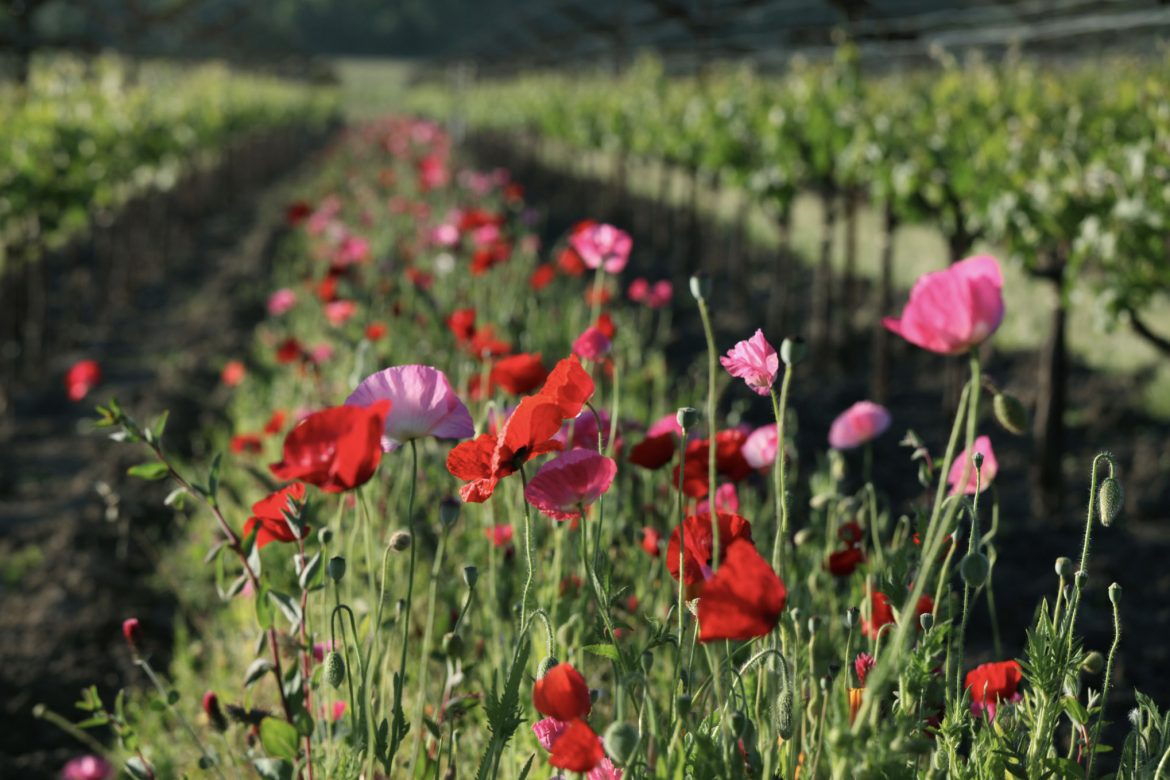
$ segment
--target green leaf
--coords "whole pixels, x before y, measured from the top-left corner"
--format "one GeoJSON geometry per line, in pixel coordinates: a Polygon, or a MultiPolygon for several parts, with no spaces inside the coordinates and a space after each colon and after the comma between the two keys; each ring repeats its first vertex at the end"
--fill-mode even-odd
{"type": "Polygon", "coordinates": [[[151,481],[161,480],[167,476],[169,472],[168,467],[160,461],[156,461],[137,465],[131,467],[127,470],[127,474],[133,477],[151,481]]]}
{"type": "Polygon", "coordinates": [[[274,591],[269,591],[268,596],[275,601],[283,614],[288,619],[294,630],[299,626],[302,619],[302,615],[299,604],[290,596],[286,594],[274,591]]]}
{"type": "Polygon", "coordinates": [[[136,780],[149,780],[154,777],[154,773],[139,757],[135,756],[128,759],[124,766],[127,773],[136,780]]]}
{"type": "Polygon", "coordinates": [[[260,731],[261,742],[266,752],[272,757],[294,761],[297,757],[299,736],[295,727],[286,721],[273,717],[267,717],[261,722],[260,731]]]}
{"type": "Polygon", "coordinates": [[[293,774],[293,765],[287,761],[271,758],[262,758],[254,760],[253,765],[260,777],[264,780],[292,780],[293,774]]]}
{"type": "Polygon", "coordinates": [[[261,590],[255,599],[255,608],[258,622],[260,627],[265,631],[273,627],[274,621],[274,614],[272,604],[267,597],[267,590],[261,585],[261,590]]]}
{"type": "Polygon", "coordinates": [[[617,649],[611,644],[594,644],[587,645],[582,648],[586,652],[606,658],[615,662],[620,662],[621,659],[617,649]]]}
{"type": "Polygon", "coordinates": [[[249,687],[254,684],[264,676],[274,669],[272,663],[266,659],[256,659],[249,667],[245,675],[244,682],[245,687],[249,687]]]}
{"type": "Polygon", "coordinates": [[[302,590],[310,589],[315,584],[321,571],[322,554],[318,552],[308,561],[301,573],[299,579],[299,584],[302,590]]]}
{"type": "Polygon", "coordinates": [[[149,429],[154,441],[160,441],[165,430],[169,415],[169,410],[164,410],[151,424],[149,429]]]}

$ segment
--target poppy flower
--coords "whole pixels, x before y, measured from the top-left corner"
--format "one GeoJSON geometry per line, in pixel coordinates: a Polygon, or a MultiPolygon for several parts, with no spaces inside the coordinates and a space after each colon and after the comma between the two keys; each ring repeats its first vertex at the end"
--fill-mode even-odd
{"type": "Polygon", "coordinates": [[[437,154],[431,154],[421,159],[417,165],[417,183],[419,190],[425,192],[443,187],[449,182],[450,176],[445,159],[437,154]]]}
{"type": "Polygon", "coordinates": [[[861,526],[855,521],[848,521],[840,526],[837,530],[837,538],[851,546],[859,544],[864,537],[864,532],[861,526]]]}
{"type": "Polygon", "coordinates": [[[606,758],[601,740],[585,721],[578,719],[570,721],[565,730],[552,745],[549,762],[552,766],[573,772],[588,773],[597,768],[606,758]]]}
{"type": "MultiPolygon", "coordinates": [[[[597,451],[608,447],[610,435],[613,429],[611,417],[604,409],[584,410],[565,425],[555,438],[567,449],[575,449],[582,448],[597,451]]],[[[623,445],[619,430],[613,446],[614,451],[620,451],[623,445]]]]}
{"type": "Polygon", "coordinates": [[[331,274],[322,279],[318,285],[316,291],[317,298],[323,303],[328,303],[337,299],[337,285],[338,287],[337,275],[331,274]]]}
{"type": "Polygon", "coordinates": [[[61,770],[61,780],[108,780],[115,777],[115,769],[106,760],[96,755],[87,755],[70,759],[61,770]]]}
{"type": "Polygon", "coordinates": [[[419,438],[462,439],[471,437],[475,433],[473,421],[467,408],[454,392],[444,372],[433,367],[420,365],[407,365],[387,368],[368,377],[362,381],[345,402],[348,406],[367,407],[378,401],[387,400],[392,402],[384,423],[385,427],[381,442],[384,451],[391,452],[399,448],[404,442],[419,438]]]}
{"type": "Polygon", "coordinates": [[[447,319],[447,326],[458,342],[463,343],[470,342],[476,331],[476,318],[477,314],[475,308],[467,308],[454,311],[447,319]]]}
{"type": "Polygon", "coordinates": [[[225,386],[232,387],[238,386],[244,379],[247,373],[246,368],[242,362],[238,360],[232,360],[225,364],[221,372],[221,380],[225,386]]]}
{"type": "Polygon", "coordinates": [[[606,273],[616,274],[621,272],[627,264],[632,246],[632,241],[628,233],[608,224],[595,224],[574,233],[570,239],[570,244],[588,268],[593,269],[602,268],[606,273]]]}
{"type": "Polygon", "coordinates": [[[256,434],[238,434],[233,436],[230,442],[230,452],[237,454],[259,454],[262,450],[262,440],[260,436],[256,434]]]}
{"type": "Polygon", "coordinates": [[[998,262],[994,257],[985,255],[967,258],[943,270],[925,274],[916,281],[900,318],[885,317],[881,322],[887,329],[917,346],[939,354],[954,355],[963,353],[983,342],[997,330],[1004,316],[1003,279],[998,262]]]}
{"type": "Polygon", "coordinates": [[[65,379],[65,383],[69,399],[74,402],[80,402],[100,382],[102,376],[100,367],[96,360],[87,359],[76,362],[68,369],[65,379]]]}
{"type": "Polygon", "coordinates": [[[778,433],[776,424],[768,424],[757,428],[748,435],[741,449],[741,453],[748,464],[754,469],[764,469],[774,464],[778,450],[778,433]]]}
{"type": "Polygon", "coordinates": [[[966,688],[972,693],[971,711],[977,718],[986,712],[989,719],[994,719],[998,704],[1005,701],[1014,703],[1020,700],[1019,686],[1023,676],[1020,664],[1013,660],[983,664],[973,669],[966,675],[966,688]]]}
{"type": "MultiPolygon", "coordinates": [[[[684,584],[691,585],[700,584],[712,575],[713,540],[711,514],[686,516],[682,527],[685,532],[683,555],[684,584]]],[[[725,551],[732,541],[739,539],[751,542],[751,525],[745,518],[731,512],[717,512],[721,548],[725,551]]],[[[667,570],[675,580],[679,580],[679,527],[675,526],[669,540],[666,555],[667,570]]]]}
{"type": "Polygon", "coordinates": [[[276,317],[284,314],[295,306],[297,299],[297,295],[292,289],[286,288],[281,288],[271,293],[267,300],[267,310],[270,315],[276,317]]]}
{"type": "Polygon", "coordinates": [[[357,305],[353,301],[347,300],[338,300],[326,304],[324,308],[324,313],[327,320],[333,327],[339,327],[347,322],[357,311],[357,305]]]}
{"type": "Polygon", "coordinates": [[[649,554],[654,557],[659,557],[661,550],[661,535],[657,530],[651,527],[643,527],[642,532],[641,547],[649,554]]]}
{"type": "MultiPolygon", "coordinates": [[[[721,483],[715,492],[715,510],[736,513],[739,509],[739,499],[734,483],[721,483]]],[[[710,503],[709,499],[702,499],[696,507],[696,514],[710,513],[710,503]]]]}
{"type": "Polygon", "coordinates": [[[279,364],[288,364],[296,361],[302,358],[305,354],[304,348],[297,339],[290,337],[281,342],[276,351],[276,359],[279,364]]]}
{"type": "Polygon", "coordinates": [[[510,394],[518,395],[532,392],[546,380],[548,373],[541,361],[541,354],[522,353],[502,358],[493,365],[489,375],[489,386],[500,387],[510,394]]]}
{"type": "Polygon", "coordinates": [[[670,304],[673,296],[673,284],[668,280],[660,280],[651,286],[645,298],[645,305],[652,309],[660,309],[670,304]]]}
{"type": "Polygon", "coordinates": [[[533,689],[533,705],[539,713],[565,722],[584,717],[589,714],[591,707],[591,700],[588,687],[582,675],[570,663],[560,663],[551,668],[545,675],[535,681],[533,689]]]}
{"type": "Polygon", "coordinates": [[[594,382],[575,357],[560,360],[550,374],[539,394],[556,404],[560,410],[564,419],[576,418],[594,391],[594,382]]]}
{"type": "Polygon", "coordinates": [[[507,523],[503,524],[499,524],[485,530],[485,534],[492,542],[495,547],[505,547],[511,543],[514,535],[514,530],[512,524],[507,523]]]}
{"type": "Polygon", "coordinates": [[[505,262],[510,259],[513,247],[509,241],[500,240],[486,247],[479,248],[474,251],[470,268],[472,275],[482,275],[492,268],[505,262]]]}
{"type": "Polygon", "coordinates": [[[828,439],[831,447],[838,450],[852,449],[868,443],[882,434],[889,428],[891,421],[890,413],[884,406],[868,401],[860,401],[851,406],[835,418],[830,428],[828,439]]]}
{"type": "Polygon", "coordinates": [[[369,260],[371,256],[370,245],[368,240],[359,236],[349,235],[342,239],[333,255],[332,266],[342,268],[369,260]]]}
{"type": "Polygon", "coordinates": [[[856,656],[854,663],[855,670],[860,685],[864,687],[868,674],[873,669],[876,664],[874,657],[868,653],[862,652],[856,656]]]}
{"type": "Polygon", "coordinates": [[[609,303],[611,299],[611,293],[604,283],[599,284],[593,284],[586,288],[584,297],[585,303],[589,306],[603,306],[609,303]]]}
{"type": "Polygon", "coordinates": [[[552,264],[547,263],[538,265],[530,277],[529,284],[533,291],[538,291],[542,290],[550,284],[556,278],[556,269],[552,264]]]}
{"type": "Polygon", "coordinates": [[[405,270],[405,274],[409,282],[417,288],[424,291],[430,290],[434,282],[434,277],[433,275],[412,266],[408,266],[405,270]]]}
{"type": "Polygon", "coordinates": [[[295,226],[306,220],[312,212],[312,206],[304,201],[297,201],[287,205],[285,214],[287,224],[291,226],[295,226]]]}
{"type": "Polygon", "coordinates": [[[387,324],[380,322],[374,322],[367,325],[364,334],[367,340],[373,342],[377,341],[384,337],[388,331],[387,324]]]}
{"type": "Polygon", "coordinates": [[[582,276],[587,269],[584,262],[576,251],[570,245],[561,250],[557,257],[556,264],[561,273],[567,276],[576,277],[582,276]]]}
{"type": "Polygon", "coordinates": [[[307,525],[299,537],[286,518],[286,514],[290,512],[290,501],[298,504],[303,501],[305,493],[304,483],[296,482],[269,495],[252,505],[252,515],[245,523],[243,532],[246,537],[256,530],[256,545],[260,550],[272,542],[295,542],[309,532],[307,525]]]}
{"type": "MultiPolygon", "coordinates": [[[[871,599],[871,614],[869,619],[862,618],[862,631],[871,639],[877,639],[880,630],[885,626],[895,622],[895,608],[887,595],[879,591],[873,591],[871,599]]],[[[913,618],[917,624],[918,618],[923,614],[933,611],[934,607],[933,598],[923,595],[917,602],[913,618]]]]}
{"type": "Polygon", "coordinates": [[[283,428],[285,423],[286,417],[285,413],[281,410],[275,410],[272,414],[268,421],[264,427],[264,432],[269,435],[277,435],[283,428]]]}
{"type": "Polygon", "coordinates": [[[720,358],[720,363],[732,376],[744,379],[746,384],[759,395],[768,395],[777,377],[779,369],[779,357],[775,350],[766,340],[762,331],[758,329],[750,339],[738,342],[726,355],[720,358]]]}
{"type": "Polygon", "coordinates": [[[628,460],[635,465],[651,470],[656,470],[665,466],[671,461],[677,448],[677,437],[672,433],[668,432],[654,436],[649,436],[629,451],[628,460]]]}
{"type": "Polygon", "coordinates": [[[505,356],[511,351],[511,345],[506,341],[496,338],[493,326],[487,325],[477,329],[466,346],[470,354],[477,358],[505,356]]]}
{"type": "Polygon", "coordinates": [[[306,481],[327,492],[341,492],[360,486],[369,480],[379,464],[382,451],[380,444],[391,401],[381,400],[367,407],[343,406],[329,408],[309,415],[287,434],[284,441],[282,461],[271,465],[270,470],[280,479],[306,481]]]}
{"type": "Polygon", "coordinates": [[[560,455],[542,466],[527,484],[524,495],[527,501],[545,515],[560,521],[581,517],[581,506],[591,504],[608,490],[617,472],[616,463],[611,459],[589,449],[575,449],[560,455]]]}
{"type": "MultiPolygon", "coordinates": [[[[729,429],[716,433],[716,474],[732,482],[738,482],[752,473],[752,468],[742,454],[742,448],[747,436],[739,429],[729,429]]],[[[685,465],[683,471],[683,491],[685,495],[698,499],[705,498],[709,492],[708,439],[700,439],[688,443],[685,452],[685,465]]],[[[679,479],[679,468],[676,464],[671,484],[677,486],[679,479]]]]}
{"type": "Polygon", "coordinates": [[[589,326],[573,343],[573,353],[585,360],[596,361],[606,356],[610,351],[612,347],[611,339],[595,326],[589,326]]]}
{"type": "Polygon", "coordinates": [[[951,486],[951,495],[962,492],[969,495],[975,494],[977,482],[980,488],[984,490],[988,488],[996,477],[998,470],[998,463],[988,436],[984,435],[976,438],[973,444],[973,450],[983,456],[983,460],[978,476],[973,463],[968,466],[970,456],[966,448],[955,458],[948,476],[948,482],[951,486]],[[969,469],[966,485],[961,488],[960,483],[965,468],[969,469]]]}
{"type": "Polygon", "coordinates": [[[701,588],[698,611],[699,641],[704,643],[723,639],[748,640],[769,634],[777,623],[786,602],[787,593],[783,583],[749,540],[738,538],[730,541],[725,547],[719,569],[701,588]]]}
{"type": "Polygon", "coordinates": [[[650,285],[647,279],[643,277],[638,277],[631,282],[627,289],[627,296],[630,301],[637,303],[644,303],[649,293],[650,285]]]}
{"type": "Polygon", "coordinates": [[[594,325],[604,336],[612,341],[616,335],[616,326],[611,316],[608,312],[602,312],[598,317],[594,325]]]}
{"type": "Polygon", "coordinates": [[[865,559],[864,552],[856,547],[851,547],[844,550],[834,552],[829,555],[826,561],[825,567],[834,577],[845,577],[851,575],[865,559]]]}

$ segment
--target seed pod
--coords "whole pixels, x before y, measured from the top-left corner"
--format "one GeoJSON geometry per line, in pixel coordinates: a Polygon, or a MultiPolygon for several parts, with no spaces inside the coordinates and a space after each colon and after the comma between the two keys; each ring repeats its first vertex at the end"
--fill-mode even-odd
{"type": "Polygon", "coordinates": [[[857,607],[851,607],[845,611],[844,621],[846,628],[852,629],[859,623],[860,611],[857,607]]]}
{"type": "Polygon", "coordinates": [[[603,739],[605,750],[617,766],[625,766],[634,758],[639,739],[639,733],[636,727],[626,722],[614,722],[606,729],[603,739]]]}
{"type": "Polygon", "coordinates": [[[323,545],[328,545],[333,540],[333,532],[331,528],[327,527],[323,527],[318,532],[318,540],[323,545]]]}
{"type": "Polygon", "coordinates": [[[777,675],[779,690],[773,708],[773,727],[777,734],[784,739],[790,739],[794,731],[794,694],[792,681],[789,674],[787,663],[784,659],[780,659],[777,668],[777,675]]]}
{"type": "Polygon", "coordinates": [[[685,717],[688,715],[691,709],[692,702],[692,698],[689,694],[683,693],[676,697],[677,710],[680,716],[685,717]]]}
{"type": "Polygon", "coordinates": [[[683,430],[687,430],[696,425],[699,419],[699,414],[698,410],[692,407],[682,407],[677,410],[676,419],[679,425],[683,430]]]}
{"type": "Polygon", "coordinates": [[[341,654],[334,650],[328,653],[324,660],[324,673],[326,681],[335,689],[340,687],[344,680],[345,676],[345,663],[341,654]]]}
{"type": "Polygon", "coordinates": [[[924,612],[919,617],[919,621],[922,631],[929,631],[934,625],[934,616],[932,612],[924,612]]]}
{"type": "Polygon", "coordinates": [[[1098,506],[1099,515],[1102,526],[1109,528],[1120,513],[1124,500],[1124,493],[1119,481],[1112,477],[1108,477],[1099,485],[1098,506]]]}
{"type": "Polygon", "coordinates": [[[394,550],[400,552],[408,550],[412,542],[412,537],[409,531],[397,531],[390,537],[389,546],[394,550]]]}
{"type": "Polygon", "coordinates": [[[451,529],[460,517],[461,503],[458,499],[449,497],[443,499],[440,503],[439,511],[440,521],[444,527],[451,529]]]}
{"type": "Polygon", "coordinates": [[[804,339],[797,337],[793,338],[786,338],[782,341],[780,351],[780,357],[786,366],[793,366],[802,361],[805,357],[807,353],[807,347],[804,339]]]}
{"type": "Polygon", "coordinates": [[[990,570],[990,565],[986,556],[978,552],[966,554],[960,563],[960,573],[966,585],[977,589],[986,583],[990,570]]]}
{"type": "Polygon", "coordinates": [[[1016,435],[1024,435],[1028,429],[1029,416],[1025,407],[1018,399],[1011,395],[1003,393],[997,393],[993,398],[993,409],[996,420],[1005,430],[1016,435]]]}
{"type": "Polygon", "coordinates": [[[329,559],[327,566],[327,573],[334,582],[340,582],[346,573],[346,561],[344,557],[338,556],[334,556],[329,559]]]}
{"type": "Polygon", "coordinates": [[[644,674],[648,675],[653,667],[654,659],[653,653],[647,649],[640,655],[640,664],[644,674]]]}

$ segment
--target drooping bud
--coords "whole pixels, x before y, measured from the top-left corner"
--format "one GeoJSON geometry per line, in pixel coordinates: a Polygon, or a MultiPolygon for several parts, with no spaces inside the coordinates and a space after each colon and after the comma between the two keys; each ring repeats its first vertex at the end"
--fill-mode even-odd
{"type": "Polygon", "coordinates": [[[634,757],[639,739],[638,729],[630,723],[622,722],[614,722],[606,729],[603,739],[605,750],[617,766],[626,766],[630,761],[634,757]]]}
{"type": "Polygon", "coordinates": [[[440,521],[444,527],[448,530],[452,528],[459,518],[462,504],[459,500],[451,497],[446,497],[440,503],[440,521]]]}
{"type": "Polygon", "coordinates": [[[538,666],[536,678],[541,680],[550,671],[560,663],[556,657],[550,655],[542,660],[538,666]]]}
{"type": "Polygon", "coordinates": [[[205,692],[202,701],[202,707],[205,714],[214,729],[221,732],[226,731],[228,727],[228,723],[221,707],[217,696],[214,691],[209,690],[205,692]]]}
{"type": "Polygon", "coordinates": [[[475,587],[478,579],[478,571],[477,567],[470,565],[463,567],[462,572],[465,585],[470,589],[475,587]]]}
{"type": "Polygon", "coordinates": [[[710,276],[704,272],[698,272],[690,277],[689,282],[689,288],[692,295],[697,301],[702,301],[708,299],[711,293],[712,285],[710,276]]]}
{"type": "Polygon", "coordinates": [[[460,634],[453,632],[447,632],[442,639],[442,646],[444,654],[448,659],[453,660],[461,658],[464,650],[464,644],[460,634]]]}
{"type": "Polygon", "coordinates": [[[1000,392],[993,397],[993,409],[996,420],[1006,431],[1016,435],[1024,435],[1027,431],[1029,423],[1029,415],[1023,404],[1014,396],[1000,392]]]}
{"type": "Polygon", "coordinates": [[[805,357],[807,353],[807,346],[803,338],[797,337],[793,338],[786,338],[782,341],[779,353],[782,361],[788,366],[793,366],[802,361],[805,357]]]}
{"type": "Polygon", "coordinates": [[[324,675],[327,682],[334,688],[339,688],[344,681],[346,672],[344,659],[340,653],[336,650],[332,650],[325,656],[324,663],[324,675]]]}
{"type": "Polygon", "coordinates": [[[334,582],[340,582],[345,575],[347,566],[345,558],[341,556],[332,556],[328,562],[327,567],[327,573],[334,582]]]}
{"type": "Polygon", "coordinates": [[[960,574],[965,584],[976,589],[986,583],[990,570],[990,565],[986,556],[978,552],[974,552],[964,556],[959,566],[960,574]]]}
{"type": "Polygon", "coordinates": [[[676,419],[679,425],[684,431],[689,430],[697,424],[699,419],[699,414],[698,410],[692,407],[682,407],[677,410],[676,419]]]}
{"type": "Polygon", "coordinates": [[[407,550],[411,546],[412,538],[410,531],[397,531],[390,537],[389,546],[394,550],[400,552],[407,550]]]}
{"type": "Polygon", "coordinates": [[[1074,571],[1071,559],[1062,555],[1056,559],[1054,568],[1057,575],[1062,582],[1067,582],[1072,579],[1074,571]]]}
{"type": "Polygon", "coordinates": [[[1118,480],[1113,477],[1108,477],[1099,485],[1098,502],[1098,508],[1101,525],[1109,528],[1120,513],[1124,500],[1123,490],[1118,480]]]}
{"type": "Polygon", "coordinates": [[[1103,671],[1105,659],[1101,652],[1093,651],[1086,655],[1081,664],[1081,670],[1088,674],[1098,675],[1103,671]]]}

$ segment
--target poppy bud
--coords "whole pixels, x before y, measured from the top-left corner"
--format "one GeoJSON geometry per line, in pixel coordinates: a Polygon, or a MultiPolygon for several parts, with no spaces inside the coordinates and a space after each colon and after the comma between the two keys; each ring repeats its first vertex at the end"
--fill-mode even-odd
{"type": "Polygon", "coordinates": [[[807,622],[807,625],[810,636],[815,634],[817,630],[820,620],[818,616],[814,615],[809,618],[807,622]]]}
{"type": "Polygon", "coordinates": [[[122,631],[124,636],[132,651],[137,652],[137,643],[140,633],[140,626],[138,618],[131,618],[124,620],[122,626],[122,631]]]}
{"type": "Polygon", "coordinates": [[[685,717],[689,714],[692,702],[692,697],[688,694],[684,693],[678,695],[676,699],[677,709],[680,716],[685,717]]]}
{"type": "Polygon", "coordinates": [[[1072,579],[1073,573],[1073,563],[1068,557],[1062,556],[1056,559],[1054,569],[1061,581],[1066,582],[1072,579]]]}
{"type": "Polygon", "coordinates": [[[409,531],[397,531],[390,537],[389,545],[393,550],[401,552],[409,549],[412,542],[412,537],[409,531]]]}
{"type": "Polygon", "coordinates": [[[440,503],[440,520],[443,526],[448,529],[452,528],[459,518],[461,506],[461,501],[449,497],[444,499],[440,503]]]}
{"type": "Polygon", "coordinates": [[[961,575],[965,584],[974,588],[980,587],[986,582],[990,569],[989,561],[986,556],[978,552],[965,555],[961,562],[959,567],[961,575]]]}
{"type": "Polygon", "coordinates": [[[478,579],[478,571],[477,567],[469,565],[464,567],[462,571],[465,584],[469,589],[474,588],[478,579]]]}
{"type": "Polygon", "coordinates": [[[1088,674],[1096,675],[1101,673],[1104,667],[1104,657],[1099,651],[1092,651],[1086,655],[1081,664],[1081,670],[1088,674]]]}
{"type": "Polygon", "coordinates": [[[463,641],[460,635],[454,632],[449,632],[444,635],[442,642],[442,646],[444,654],[448,659],[455,660],[462,657],[464,646],[463,641]]]}
{"type": "Polygon", "coordinates": [[[346,573],[346,561],[344,557],[340,556],[332,556],[328,562],[327,567],[327,571],[331,579],[335,582],[340,582],[346,573]]]}
{"type": "Polygon", "coordinates": [[[1108,587],[1108,595],[1111,603],[1116,608],[1119,604],[1122,588],[1118,583],[1114,582],[1108,587]]]}
{"type": "Polygon", "coordinates": [[[682,407],[677,410],[676,419],[679,425],[684,431],[690,429],[698,422],[699,416],[698,410],[692,407],[682,407]]]}
{"type": "Polygon", "coordinates": [[[813,535],[812,529],[808,528],[802,528],[794,534],[793,542],[796,547],[800,547],[809,541],[813,535]]]}
{"type": "Polygon", "coordinates": [[[333,533],[332,529],[328,527],[323,527],[318,532],[318,541],[323,545],[328,545],[333,540],[333,533]]]}
{"type": "Polygon", "coordinates": [[[782,341],[780,349],[780,356],[785,365],[790,367],[795,365],[803,360],[807,353],[807,347],[803,338],[797,337],[793,338],[786,338],[782,341]]]}
{"type": "Polygon", "coordinates": [[[859,609],[855,607],[851,607],[845,611],[844,621],[847,628],[851,629],[857,626],[860,613],[859,609]]]}
{"type": "Polygon", "coordinates": [[[335,689],[340,687],[345,677],[345,663],[343,658],[339,652],[332,650],[326,656],[324,660],[324,675],[327,682],[335,689]]]}
{"type": "Polygon", "coordinates": [[[1024,435],[1028,427],[1028,412],[1021,402],[1013,396],[1003,393],[997,393],[993,398],[993,409],[996,420],[1005,430],[1016,435],[1024,435]]]}
{"type": "Polygon", "coordinates": [[[704,272],[698,272],[690,277],[689,282],[689,288],[692,295],[697,301],[701,301],[705,300],[710,296],[712,285],[710,276],[704,272]]]}
{"type": "Polygon", "coordinates": [[[1112,477],[1108,477],[1099,485],[1098,508],[1101,524],[1105,527],[1110,527],[1120,512],[1124,501],[1124,494],[1119,481],[1112,477]]]}
{"type": "Polygon", "coordinates": [[[1088,574],[1086,570],[1082,569],[1077,571],[1075,575],[1075,584],[1078,589],[1083,589],[1088,580],[1088,574]]]}
{"type": "Polygon", "coordinates": [[[208,690],[203,696],[202,703],[203,710],[213,728],[221,732],[226,731],[228,727],[228,722],[220,706],[216,692],[208,690]]]}
{"type": "Polygon", "coordinates": [[[624,722],[614,722],[606,729],[603,739],[605,750],[618,766],[626,766],[634,756],[639,740],[638,730],[631,724],[624,722]]]}
{"type": "Polygon", "coordinates": [[[560,663],[556,657],[550,655],[541,661],[538,667],[536,678],[541,680],[550,671],[560,663]]]}
{"type": "Polygon", "coordinates": [[[739,710],[734,710],[731,715],[730,722],[732,733],[735,737],[739,737],[743,735],[748,723],[747,719],[743,712],[739,710]]]}
{"type": "Polygon", "coordinates": [[[919,622],[923,631],[928,631],[934,626],[934,617],[933,613],[928,611],[923,613],[919,616],[919,622]]]}
{"type": "Polygon", "coordinates": [[[971,457],[972,463],[974,467],[977,471],[981,471],[984,461],[984,454],[981,452],[975,452],[971,457]]]}

